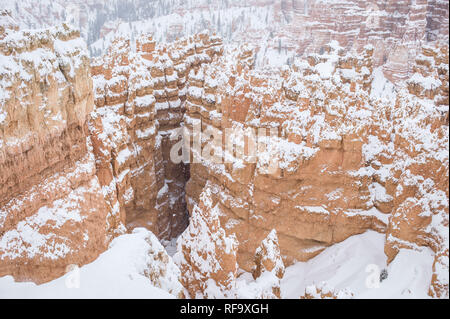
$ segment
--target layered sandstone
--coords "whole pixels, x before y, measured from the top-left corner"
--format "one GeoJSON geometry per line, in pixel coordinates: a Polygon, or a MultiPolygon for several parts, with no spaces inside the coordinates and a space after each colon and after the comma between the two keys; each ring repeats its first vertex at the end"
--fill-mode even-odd
{"type": "MultiPolygon", "coordinates": [[[[385,1],[373,0],[369,1],[347,0],[338,1],[316,0],[304,0],[286,1],[282,0],[275,3],[274,13],[275,19],[282,22],[287,19],[286,25],[279,28],[274,37],[282,37],[282,49],[295,50],[297,54],[312,53],[318,53],[330,40],[337,40],[346,50],[355,49],[361,52],[367,44],[374,45],[374,63],[376,67],[383,65],[386,76],[395,81],[407,79],[412,73],[411,65],[424,42],[440,39],[444,41],[448,38],[449,10],[448,1],[434,0],[395,0],[385,1]]],[[[277,40],[270,43],[275,49],[279,44],[277,40]]]]}
{"type": "MultiPolygon", "coordinates": [[[[158,44],[150,36],[142,35],[135,41],[118,37],[105,55],[92,61],[92,76],[86,49],[78,33],[64,26],[42,31],[19,31],[6,13],[0,16],[0,241],[0,276],[10,274],[19,280],[31,280],[40,283],[62,275],[69,264],[85,264],[95,259],[115,236],[137,227],[147,227],[162,240],[180,236],[175,260],[181,270],[181,280],[190,297],[237,297],[238,268],[250,272],[255,263],[252,295],[263,298],[278,298],[285,265],[313,258],[329,246],[371,229],[386,235],[385,251],[389,264],[402,249],[431,249],[435,255],[429,291],[431,297],[448,297],[448,141],[448,44],[440,42],[422,43],[415,40],[445,34],[438,25],[440,13],[430,16],[427,10],[441,12],[440,1],[431,1],[425,11],[423,2],[398,4],[402,14],[396,16],[393,3],[382,10],[390,20],[381,24],[380,33],[366,32],[360,42],[352,29],[362,17],[349,18],[349,8],[355,9],[354,1],[346,1],[336,13],[346,23],[335,26],[319,4],[310,7],[283,1],[279,10],[308,16],[312,12],[323,12],[322,26],[311,26],[311,32],[318,40],[303,52],[314,52],[282,69],[255,69],[256,51],[251,45],[230,46],[224,55],[221,38],[204,33],[169,44],[158,44]],[[179,145],[181,135],[188,139],[190,162],[174,161],[173,147],[179,145]],[[405,40],[384,63],[382,43],[393,44],[405,40]],[[404,25],[370,46],[368,39],[379,37],[388,26],[404,25]],[[232,149],[227,148],[229,128],[234,130],[232,149]],[[251,153],[253,136],[257,143],[256,153],[251,153]],[[324,43],[336,36],[340,42],[324,43]]],[[[155,286],[164,286],[164,280],[177,283],[180,273],[151,235],[147,276],[155,286]]],[[[336,298],[353,296],[349,291],[341,291],[322,285],[307,288],[305,298],[336,298]]],[[[176,284],[170,292],[182,298],[182,288],[176,284]]]]}
{"type": "Polygon", "coordinates": [[[251,57],[246,47],[229,53],[217,61],[192,72],[186,105],[185,126],[189,128],[200,127],[205,135],[217,130],[223,136],[230,127],[247,130],[262,128],[271,129],[276,135],[262,139],[271,141],[266,149],[260,150],[256,162],[249,161],[247,137],[237,142],[246,150],[244,158],[239,158],[236,152],[229,154],[223,139],[215,147],[226,162],[217,162],[217,157],[205,156],[194,149],[191,176],[186,189],[189,210],[196,206],[205,184],[214,189],[210,200],[222,210],[221,223],[228,234],[236,234],[239,243],[238,260],[240,268],[251,270],[254,251],[270,230],[276,228],[284,261],[288,265],[296,260],[305,261],[315,256],[328,246],[370,229],[386,234],[386,253],[390,263],[400,248],[418,249],[429,246],[436,254],[435,273],[429,290],[432,296],[448,296],[448,280],[443,269],[448,269],[448,148],[448,66],[448,46],[439,43],[424,47],[413,68],[415,75],[406,83],[395,87],[384,77],[381,68],[374,68],[374,47],[366,46],[363,54],[352,54],[333,41],[321,55],[313,54],[280,72],[253,70],[251,57]],[[276,158],[277,170],[269,175],[263,168],[276,158]]]}
{"type": "Polygon", "coordinates": [[[168,2],[129,0],[125,8],[105,0],[89,1],[81,1],[43,0],[39,1],[29,0],[9,0],[2,3],[3,7],[8,8],[21,25],[29,28],[42,27],[69,21],[82,31],[83,37],[91,47],[92,52],[102,53],[115,32],[119,33],[128,28],[129,22],[135,36],[145,21],[145,28],[157,33],[157,38],[166,41],[172,41],[178,37],[190,35],[205,29],[218,33],[227,40],[237,43],[249,41],[260,48],[259,56],[263,64],[272,61],[274,54],[283,64],[295,56],[307,53],[320,52],[329,41],[336,40],[347,49],[356,48],[362,52],[365,45],[371,44],[375,47],[374,60],[376,66],[385,65],[386,75],[395,80],[405,79],[412,74],[410,67],[422,44],[439,39],[448,40],[449,12],[449,0],[258,0],[246,1],[230,0],[226,1],[212,0],[183,1],[179,0],[168,2]]]}
{"type": "Polygon", "coordinates": [[[94,156],[87,126],[87,118],[94,106],[89,61],[85,45],[78,33],[64,25],[46,30],[30,31],[5,30],[0,37],[0,93],[0,276],[11,274],[18,280],[31,280],[40,283],[63,275],[68,264],[84,264],[92,261],[107,247],[106,215],[108,211],[96,173],[94,156]]]}
{"type": "MultiPolygon", "coordinates": [[[[341,121],[345,110],[336,110],[327,122],[326,105],[323,94],[327,91],[334,99],[345,99],[347,94],[352,94],[349,83],[342,89],[330,90],[331,78],[327,87],[319,85],[322,80],[313,65],[319,65],[330,69],[338,56],[331,54],[323,57],[311,56],[311,64],[301,65],[305,70],[284,74],[286,80],[276,74],[254,72],[248,68],[249,62],[243,51],[228,60],[246,58],[236,64],[226,64],[225,59],[208,68],[204,68],[198,72],[203,81],[192,82],[205,92],[199,98],[188,95],[187,110],[185,124],[198,120],[202,120],[202,130],[217,129],[223,131],[227,128],[239,127],[250,128],[275,128],[276,136],[270,141],[271,149],[265,151],[269,156],[259,156],[257,163],[247,163],[234,158],[234,154],[226,154],[232,158],[227,163],[217,164],[204,158],[200,164],[191,164],[191,178],[187,187],[188,204],[194,203],[207,179],[219,187],[214,200],[218,201],[226,216],[222,224],[227,226],[227,231],[236,233],[240,242],[238,259],[241,267],[249,270],[252,265],[253,253],[268,231],[276,228],[281,248],[289,263],[295,259],[306,260],[316,255],[330,244],[341,241],[353,234],[361,233],[368,229],[382,230],[386,228],[387,216],[375,208],[369,188],[372,182],[369,178],[361,185],[361,179],[346,172],[357,171],[362,163],[362,142],[355,133],[350,132],[352,118],[346,117],[347,124],[341,121]],[[279,156],[279,168],[272,176],[260,170],[272,156],[279,156]],[[219,75],[217,69],[232,68],[219,75]],[[310,79],[309,83],[300,82],[302,78],[310,79]],[[343,131],[340,136],[336,133],[339,129],[343,131]],[[229,78],[223,74],[234,74],[229,78]]],[[[367,62],[355,60],[349,62],[351,68],[367,68],[367,78],[370,73],[370,58],[367,62]]],[[[364,76],[360,74],[361,87],[366,85],[364,76]]],[[[352,107],[356,109],[356,105],[336,105],[343,107],[352,107]]]]}
{"type": "Polygon", "coordinates": [[[393,260],[401,248],[414,248],[418,246],[429,246],[435,254],[432,283],[429,294],[434,297],[448,297],[449,239],[449,211],[448,200],[449,196],[448,155],[449,96],[448,45],[437,46],[424,46],[416,59],[413,76],[407,81],[407,88],[412,97],[403,96],[398,99],[397,105],[407,105],[407,109],[394,115],[394,120],[399,124],[410,118],[414,119],[414,123],[408,123],[400,128],[395,140],[396,161],[392,173],[397,185],[394,195],[394,204],[387,232],[385,251],[389,261],[393,260]],[[407,112],[407,116],[402,112],[407,112]]]}
{"type": "MultiPolygon", "coordinates": [[[[221,39],[203,34],[168,45],[156,45],[149,35],[138,38],[135,51],[125,39],[117,39],[108,54],[93,63],[92,73],[85,45],[78,33],[65,26],[36,31],[19,31],[5,14],[0,45],[2,51],[1,78],[0,165],[1,171],[0,186],[0,275],[12,275],[17,280],[29,280],[39,283],[61,276],[71,264],[81,265],[91,262],[106,249],[113,238],[138,226],[144,226],[158,234],[160,238],[169,239],[185,229],[188,220],[184,195],[184,184],[189,176],[184,163],[174,164],[169,160],[172,132],[180,127],[184,112],[185,84],[190,69],[211,61],[213,57],[221,52],[221,39]]],[[[149,267],[147,275],[154,285],[174,275],[170,258],[153,243],[151,247],[159,251],[152,252],[162,264],[159,270],[149,267]]],[[[184,293],[178,288],[173,294],[180,297],[184,293]]]]}
{"type": "Polygon", "coordinates": [[[109,49],[108,53],[93,61],[93,72],[96,108],[92,115],[90,127],[94,143],[94,151],[97,157],[98,176],[104,193],[109,205],[114,210],[109,222],[114,225],[122,221],[130,228],[142,226],[152,230],[161,239],[170,239],[180,234],[188,225],[188,214],[186,208],[184,187],[189,177],[189,170],[185,163],[175,163],[169,159],[172,147],[178,140],[178,130],[181,126],[185,110],[186,86],[191,69],[212,61],[213,57],[221,52],[222,44],[220,38],[203,33],[191,38],[180,40],[170,44],[158,44],[148,35],[141,35],[132,46],[129,39],[117,38],[109,49]]]}

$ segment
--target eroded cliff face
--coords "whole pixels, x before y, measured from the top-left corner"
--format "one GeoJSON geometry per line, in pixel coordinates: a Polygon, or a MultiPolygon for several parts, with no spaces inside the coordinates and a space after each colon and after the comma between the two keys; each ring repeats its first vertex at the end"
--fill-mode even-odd
{"type": "Polygon", "coordinates": [[[1,50],[0,169],[0,276],[13,275],[16,280],[29,280],[40,283],[62,276],[70,264],[82,265],[92,261],[106,249],[114,237],[140,226],[150,229],[162,239],[170,239],[180,234],[188,224],[184,187],[190,175],[185,163],[175,164],[169,160],[171,147],[178,140],[170,136],[181,127],[186,91],[185,85],[190,69],[211,61],[214,56],[221,53],[222,44],[219,38],[202,34],[167,45],[158,45],[148,36],[140,37],[132,47],[129,42],[118,38],[107,55],[92,62],[92,72],[85,44],[78,33],[65,26],[37,31],[20,31],[6,11],[2,16],[1,50]]]}
{"type": "Polygon", "coordinates": [[[111,224],[124,223],[130,228],[142,226],[152,230],[161,239],[170,239],[179,235],[188,226],[188,215],[185,199],[185,185],[189,177],[189,169],[185,163],[175,163],[170,160],[170,153],[173,145],[178,142],[178,131],[182,125],[183,115],[185,111],[186,87],[191,69],[209,62],[222,51],[221,39],[203,34],[177,41],[171,44],[156,44],[150,36],[143,36],[137,39],[133,49],[129,41],[120,38],[115,41],[106,55],[93,62],[93,73],[96,109],[92,114],[90,129],[93,135],[94,149],[97,159],[98,176],[106,198],[113,212],[111,224]]]}
{"type": "MultiPolygon", "coordinates": [[[[416,55],[420,53],[422,44],[428,41],[443,40],[448,39],[448,1],[432,0],[392,0],[384,1],[372,0],[368,1],[350,0],[335,1],[319,0],[296,0],[292,1],[280,0],[275,3],[274,14],[275,20],[280,22],[281,26],[275,36],[285,35],[282,39],[282,48],[294,49],[298,54],[319,52],[330,40],[337,40],[346,50],[355,49],[361,52],[368,43],[374,46],[373,62],[376,67],[382,66],[387,77],[393,81],[405,80],[413,74],[412,66],[416,55]]],[[[277,42],[270,44],[276,48],[277,42]]]]}
{"type": "MultiPolygon", "coordinates": [[[[112,238],[138,227],[148,228],[161,240],[179,237],[175,261],[181,273],[156,243],[153,254],[163,261],[157,271],[172,268],[176,274],[167,276],[184,285],[190,297],[239,297],[236,286],[239,268],[249,271],[256,265],[250,296],[265,298],[280,298],[280,282],[286,266],[313,258],[329,246],[370,230],[386,234],[385,253],[390,263],[402,249],[430,248],[435,255],[429,296],[448,297],[448,149],[449,145],[448,82],[448,44],[442,43],[422,44],[411,66],[409,80],[392,84],[385,76],[387,68],[379,67],[376,47],[369,45],[351,50],[334,41],[324,46],[322,54],[311,54],[282,69],[255,69],[256,51],[249,46],[231,47],[224,53],[221,39],[204,33],[169,44],[157,44],[150,36],[142,35],[134,42],[118,37],[105,55],[90,62],[78,33],[65,26],[42,31],[19,31],[5,15],[0,36],[0,274],[41,283],[62,275],[70,264],[82,265],[92,261],[107,248],[112,238]],[[190,163],[174,163],[173,147],[180,142],[180,135],[190,138],[190,163]],[[271,134],[257,137],[265,145],[252,153],[251,140],[260,128],[271,134]],[[234,130],[233,149],[227,148],[229,129],[234,130]],[[220,134],[212,148],[210,136],[215,132],[220,134]],[[272,163],[277,164],[272,172],[265,170],[272,163]]],[[[309,287],[305,297],[352,297],[350,290],[339,291],[325,285],[309,287]]],[[[166,277],[154,278],[151,271],[147,275],[157,285],[166,277]]],[[[185,294],[177,283],[173,293],[181,297],[185,294]]]]}
{"type": "Polygon", "coordinates": [[[39,283],[44,282],[64,274],[67,264],[84,264],[94,260],[106,247],[106,220],[107,208],[96,173],[92,144],[88,135],[87,118],[94,106],[89,61],[85,45],[78,33],[65,26],[39,31],[29,31],[5,30],[0,37],[0,93],[0,276],[11,274],[18,280],[32,280],[39,283]]]}
{"type": "MultiPolygon", "coordinates": [[[[386,253],[390,263],[401,248],[430,247],[436,255],[430,296],[448,296],[448,279],[445,275],[448,264],[448,46],[444,44],[423,47],[414,66],[414,74],[406,84],[395,87],[384,77],[381,69],[373,67],[373,47],[367,45],[362,55],[353,55],[333,41],[322,55],[310,55],[279,74],[252,70],[252,53],[245,47],[197,70],[190,83],[184,121],[187,128],[200,121],[204,134],[216,130],[225,136],[227,128],[240,128],[242,137],[248,129],[275,128],[275,135],[269,137],[269,146],[258,153],[256,162],[250,163],[235,153],[228,153],[225,143],[219,142],[217,149],[226,162],[219,162],[192,152],[201,159],[191,165],[191,176],[186,191],[189,210],[194,211],[205,184],[211,190],[211,200],[222,212],[221,223],[227,234],[236,234],[239,245],[237,257],[240,268],[250,271],[256,248],[274,227],[277,231],[282,255],[287,266],[295,260],[305,261],[317,255],[327,247],[370,229],[386,234],[386,253]],[[275,157],[278,169],[271,175],[260,169],[275,157]]],[[[239,141],[249,158],[246,136],[239,141]]]]}

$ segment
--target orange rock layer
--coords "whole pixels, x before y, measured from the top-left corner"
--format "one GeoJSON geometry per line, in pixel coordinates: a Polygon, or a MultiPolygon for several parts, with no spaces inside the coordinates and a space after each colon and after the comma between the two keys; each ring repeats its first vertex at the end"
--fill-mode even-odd
{"type": "Polygon", "coordinates": [[[107,54],[93,62],[93,72],[96,108],[90,122],[90,128],[93,135],[94,149],[97,159],[98,176],[108,202],[114,213],[110,222],[115,225],[121,222],[132,228],[139,226],[147,227],[162,239],[170,239],[177,236],[186,228],[188,221],[184,189],[189,176],[189,169],[184,163],[174,164],[170,159],[170,150],[177,140],[171,137],[181,125],[185,110],[186,86],[191,68],[210,62],[214,56],[221,53],[222,44],[220,39],[203,33],[191,38],[175,42],[169,45],[156,45],[152,38],[144,36],[136,40],[136,52],[132,51],[129,41],[118,39],[114,42],[107,54]]]}
{"type": "MultiPolygon", "coordinates": [[[[254,251],[272,229],[276,229],[284,262],[289,266],[294,260],[305,261],[315,256],[328,246],[370,229],[386,234],[386,253],[390,263],[401,248],[430,247],[436,254],[433,279],[430,288],[430,296],[448,296],[448,282],[442,269],[448,268],[448,45],[424,46],[414,66],[414,75],[406,84],[395,87],[386,80],[380,68],[374,68],[372,47],[368,45],[360,56],[347,53],[333,41],[321,55],[311,55],[280,74],[252,69],[252,59],[245,48],[231,53],[209,65],[201,66],[191,78],[184,121],[186,128],[200,121],[204,133],[217,129],[225,135],[227,128],[257,129],[262,127],[275,129],[275,137],[270,139],[271,145],[255,164],[235,159],[219,164],[206,157],[191,165],[191,176],[186,189],[188,207],[190,211],[197,205],[199,196],[206,184],[215,191],[211,193],[213,205],[217,205],[223,213],[220,219],[227,234],[236,234],[239,244],[237,258],[241,269],[251,270],[254,251]],[[279,162],[275,174],[267,174],[260,169],[274,156],[279,162]]],[[[227,152],[224,142],[219,148],[223,152],[227,152]]],[[[226,154],[233,159],[236,154],[226,154]]]]}
{"type": "Polygon", "coordinates": [[[71,264],[83,264],[93,261],[107,246],[107,232],[106,217],[108,210],[96,175],[95,162],[87,124],[87,116],[93,109],[93,95],[89,61],[84,43],[79,37],[79,33],[64,26],[42,31],[5,31],[0,40],[1,69],[0,146],[0,276],[12,275],[18,280],[32,280],[38,283],[44,282],[64,274],[67,266],[71,264]]]}

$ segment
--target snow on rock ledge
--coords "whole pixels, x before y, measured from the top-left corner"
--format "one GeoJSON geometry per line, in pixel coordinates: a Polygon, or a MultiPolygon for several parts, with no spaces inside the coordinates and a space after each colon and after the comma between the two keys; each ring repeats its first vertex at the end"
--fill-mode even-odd
{"type": "Polygon", "coordinates": [[[68,264],[81,265],[92,262],[108,245],[106,218],[108,211],[97,177],[92,145],[86,125],[89,113],[94,107],[88,54],[86,46],[77,31],[71,29],[66,25],[41,30],[19,31],[15,28],[3,30],[0,42],[0,276],[11,275],[17,280],[25,280],[42,283],[63,275],[68,264]]]}
{"type": "Polygon", "coordinates": [[[108,250],[101,254],[95,261],[69,273],[60,278],[45,284],[37,286],[32,283],[16,283],[11,276],[0,278],[0,298],[130,298],[180,298],[184,296],[183,288],[180,282],[180,271],[172,261],[154,235],[145,229],[135,229],[133,233],[120,236],[114,239],[109,246],[108,250]]]}
{"type": "Polygon", "coordinates": [[[396,255],[404,249],[430,248],[436,254],[429,294],[436,297],[448,297],[448,196],[449,148],[448,73],[448,44],[437,42],[420,48],[421,53],[411,67],[425,80],[400,81],[394,86],[374,64],[374,47],[369,45],[359,54],[341,47],[334,40],[319,54],[311,54],[283,69],[255,69],[246,47],[232,47],[216,60],[193,71],[189,85],[184,122],[188,129],[201,122],[203,131],[217,130],[223,133],[228,129],[275,129],[276,136],[271,138],[273,153],[269,149],[259,157],[257,163],[246,162],[227,153],[226,163],[215,163],[205,157],[190,165],[190,179],[186,187],[188,210],[193,211],[206,184],[213,189],[210,200],[221,209],[220,221],[228,235],[235,234],[239,244],[237,258],[240,268],[250,272],[254,252],[269,229],[276,229],[283,261],[286,265],[313,258],[326,248],[370,229],[386,235],[385,251],[389,262],[395,261],[396,255]],[[279,157],[279,168],[272,174],[265,174],[258,169],[275,155],[279,157]]]}
{"type": "Polygon", "coordinates": [[[234,236],[227,236],[219,221],[220,209],[217,205],[213,207],[210,199],[213,189],[207,184],[204,189],[201,196],[199,205],[194,207],[190,224],[178,240],[177,245],[178,245],[177,252],[173,259],[179,266],[183,274],[182,279],[183,286],[189,291],[190,298],[231,298],[235,297],[235,284],[238,266],[236,260],[237,243],[234,236]]]}

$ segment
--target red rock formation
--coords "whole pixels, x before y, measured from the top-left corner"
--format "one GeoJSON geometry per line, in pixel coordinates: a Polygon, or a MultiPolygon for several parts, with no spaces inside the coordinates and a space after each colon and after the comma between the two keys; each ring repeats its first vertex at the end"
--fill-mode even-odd
{"type": "MultiPolygon", "coordinates": [[[[368,179],[361,184],[361,178],[349,174],[353,170],[357,171],[363,163],[362,152],[363,139],[349,135],[344,137],[332,134],[332,127],[322,127],[329,121],[335,126],[340,124],[340,129],[345,130],[345,124],[341,120],[346,111],[339,117],[328,115],[325,106],[319,107],[322,93],[316,92],[318,98],[310,97],[304,83],[302,92],[297,91],[303,87],[296,83],[302,77],[287,79],[285,86],[281,77],[253,72],[244,66],[227,66],[220,63],[203,69],[204,82],[192,82],[191,86],[204,85],[205,91],[200,100],[188,95],[186,119],[186,126],[195,119],[202,119],[204,130],[209,126],[222,130],[244,124],[244,128],[277,127],[277,137],[273,140],[274,152],[280,156],[280,169],[272,176],[259,171],[265,160],[261,158],[257,163],[229,164],[214,164],[203,159],[201,164],[191,164],[191,178],[187,187],[188,205],[194,205],[199,192],[208,179],[220,189],[215,197],[225,214],[221,223],[230,226],[227,231],[236,233],[240,242],[238,258],[241,268],[251,269],[254,250],[270,228],[275,227],[279,236],[281,249],[288,263],[295,259],[306,260],[314,256],[331,243],[341,241],[353,234],[361,233],[370,228],[380,230],[385,229],[387,218],[373,206],[369,188],[372,182],[368,179]],[[216,69],[228,69],[227,74],[236,74],[235,77],[215,79],[216,69]],[[207,94],[216,94],[212,106],[205,102],[207,94]],[[196,111],[202,107],[208,109],[209,113],[196,111]],[[360,198],[364,188],[368,198],[360,198]],[[310,117],[310,121],[300,121],[301,117],[310,117]],[[315,105],[316,111],[309,111],[310,105],[315,105]],[[323,132],[318,136],[311,135],[318,130],[323,132]],[[330,199],[335,192],[335,200],[330,199]]],[[[362,61],[340,58],[341,63],[348,63],[351,71],[368,69],[362,61]]],[[[349,83],[344,87],[333,91],[323,88],[335,99],[340,95],[352,94],[349,83]]],[[[318,77],[317,72],[308,86],[317,85],[318,77]]],[[[327,67],[329,62],[317,60],[316,65],[327,67]]],[[[364,75],[359,76],[360,86],[366,86],[364,75]]],[[[304,72],[312,72],[311,65],[304,72]]]]}
{"type": "Polygon", "coordinates": [[[220,222],[219,217],[222,213],[218,205],[213,206],[211,199],[212,194],[215,190],[211,188],[211,184],[206,184],[200,196],[200,200],[198,205],[194,207],[190,223],[187,229],[183,233],[178,240],[178,246],[177,253],[174,257],[174,261],[178,264],[182,273],[182,283],[189,293],[191,298],[203,297],[204,298],[215,298],[220,297],[231,298],[235,296],[235,288],[234,288],[238,266],[236,261],[237,243],[234,236],[227,236],[220,222]]]}
{"type": "MultiPolygon", "coordinates": [[[[61,275],[68,264],[82,264],[92,261],[118,233],[143,225],[165,240],[178,236],[187,226],[189,213],[192,221],[180,239],[176,260],[183,273],[182,283],[192,297],[236,297],[235,284],[238,266],[250,272],[256,255],[255,279],[271,284],[259,290],[258,297],[280,297],[279,284],[285,265],[312,258],[331,245],[370,229],[386,234],[385,252],[390,263],[401,249],[428,247],[436,254],[429,294],[434,297],[448,297],[448,100],[448,45],[442,43],[420,44],[424,37],[445,34],[437,25],[442,9],[439,2],[429,2],[433,17],[421,0],[414,6],[407,0],[378,8],[387,20],[355,31],[363,16],[352,14],[365,12],[361,1],[335,1],[336,11],[316,0],[310,8],[299,1],[278,3],[279,19],[292,19],[298,14],[321,21],[307,30],[318,41],[302,43],[302,52],[323,51],[295,61],[291,68],[255,70],[255,52],[249,44],[222,54],[222,40],[204,33],[169,44],[156,44],[151,37],[140,36],[135,45],[124,39],[116,39],[106,55],[93,61],[91,82],[89,62],[78,33],[64,27],[43,31],[7,31],[15,27],[6,14],[1,14],[0,70],[0,276],[12,273],[17,279],[44,282],[61,275]],[[172,162],[170,154],[182,127],[189,132],[198,127],[203,134],[220,133],[212,148],[208,139],[192,133],[191,164],[172,162]],[[235,129],[235,151],[227,148],[228,129],[235,129]],[[258,129],[267,129],[271,136],[260,136],[258,129]],[[379,68],[387,51],[387,64],[379,68]],[[324,45],[331,38],[340,39],[342,48],[336,40],[324,45]],[[396,87],[383,76],[396,80],[396,87]],[[257,154],[250,152],[256,144],[257,154]],[[266,171],[275,162],[274,170],[266,171]]],[[[350,295],[320,286],[307,290],[306,297],[337,297],[350,295]]]]}
{"type": "MultiPolygon", "coordinates": [[[[374,48],[374,65],[378,66],[386,64],[384,68],[386,76],[395,81],[407,79],[412,73],[410,67],[413,63],[422,43],[431,40],[448,40],[448,1],[421,0],[417,1],[408,0],[372,1],[345,0],[339,1],[315,0],[298,0],[290,2],[281,0],[275,7],[274,15],[280,20],[287,20],[288,24],[276,31],[278,36],[282,37],[283,47],[295,50],[300,54],[318,52],[331,40],[336,40],[347,50],[354,48],[361,52],[366,45],[371,44],[374,48]]],[[[274,50],[278,45],[278,38],[271,43],[274,50]]]]}
{"type": "Polygon", "coordinates": [[[107,238],[106,215],[108,211],[96,174],[92,144],[87,127],[87,118],[93,107],[92,82],[90,75],[89,59],[86,53],[86,46],[77,33],[65,26],[39,31],[27,31],[7,30],[0,41],[0,93],[0,276],[11,274],[18,280],[31,280],[41,283],[62,275],[69,264],[81,265],[91,262],[106,248],[107,238]]]}
{"type": "Polygon", "coordinates": [[[114,213],[116,217],[111,223],[126,222],[129,228],[143,226],[150,229],[161,238],[169,239],[178,235],[185,229],[188,221],[185,199],[184,186],[190,174],[184,163],[176,164],[169,160],[171,147],[176,143],[170,137],[180,127],[183,116],[186,90],[185,85],[191,68],[210,61],[221,49],[221,41],[216,37],[210,37],[206,34],[201,34],[195,37],[178,41],[169,45],[156,44],[150,36],[142,36],[136,40],[136,54],[132,50],[129,41],[117,38],[106,55],[94,61],[93,72],[96,97],[95,101],[96,107],[92,121],[91,130],[97,142],[95,149],[99,178],[110,207],[115,208],[114,213]]]}
{"type": "Polygon", "coordinates": [[[94,88],[85,45],[77,33],[65,27],[48,30],[28,32],[18,31],[5,14],[0,45],[2,54],[1,77],[2,105],[0,111],[0,261],[0,275],[11,274],[18,280],[31,280],[41,283],[62,275],[67,265],[72,263],[81,265],[91,261],[106,248],[109,241],[129,227],[144,226],[155,231],[161,238],[172,238],[185,229],[188,218],[184,195],[184,185],[188,176],[184,163],[176,165],[169,161],[172,131],[178,128],[184,112],[185,86],[190,68],[209,61],[222,50],[220,39],[203,34],[169,45],[156,45],[149,37],[138,38],[135,54],[127,41],[117,40],[107,55],[93,63],[94,88]]]}
{"type": "Polygon", "coordinates": [[[276,128],[268,150],[253,163],[238,158],[237,154],[226,154],[226,144],[218,145],[225,152],[227,160],[219,163],[193,152],[200,159],[191,165],[191,178],[187,186],[188,208],[193,211],[205,183],[214,188],[210,200],[222,210],[221,222],[228,234],[236,234],[239,244],[238,261],[241,268],[251,270],[253,252],[268,230],[275,228],[279,236],[281,252],[285,263],[289,264],[294,260],[308,260],[330,245],[370,229],[387,234],[386,253],[391,261],[399,248],[430,247],[436,252],[436,272],[431,288],[439,297],[448,293],[443,269],[448,269],[446,255],[448,231],[448,171],[448,106],[443,104],[448,98],[448,46],[435,49],[424,48],[424,55],[436,55],[436,60],[429,69],[423,69],[424,58],[420,56],[413,69],[420,73],[409,81],[409,90],[405,87],[397,89],[385,79],[381,69],[373,67],[373,47],[367,45],[363,55],[346,54],[335,42],[326,47],[323,55],[309,55],[307,61],[299,61],[279,75],[269,72],[252,70],[246,54],[241,51],[232,52],[215,62],[196,71],[191,78],[184,123],[189,129],[200,121],[203,132],[217,130],[225,134],[227,128],[276,128]],[[260,169],[276,156],[279,168],[271,175],[260,169]],[[430,171],[424,167],[435,167],[430,171]]]}
{"type": "Polygon", "coordinates": [[[418,55],[413,69],[415,73],[407,83],[409,93],[416,98],[409,101],[404,97],[397,102],[409,106],[409,116],[415,119],[415,126],[404,127],[398,134],[396,140],[397,162],[404,161],[404,166],[399,170],[394,172],[398,185],[396,190],[392,215],[389,221],[385,250],[389,262],[393,260],[401,248],[414,248],[418,246],[428,246],[436,253],[433,268],[433,276],[429,294],[434,297],[448,297],[448,257],[448,241],[449,213],[448,200],[449,196],[448,165],[448,75],[448,45],[439,45],[435,47],[422,47],[422,54],[418,55]]]}

